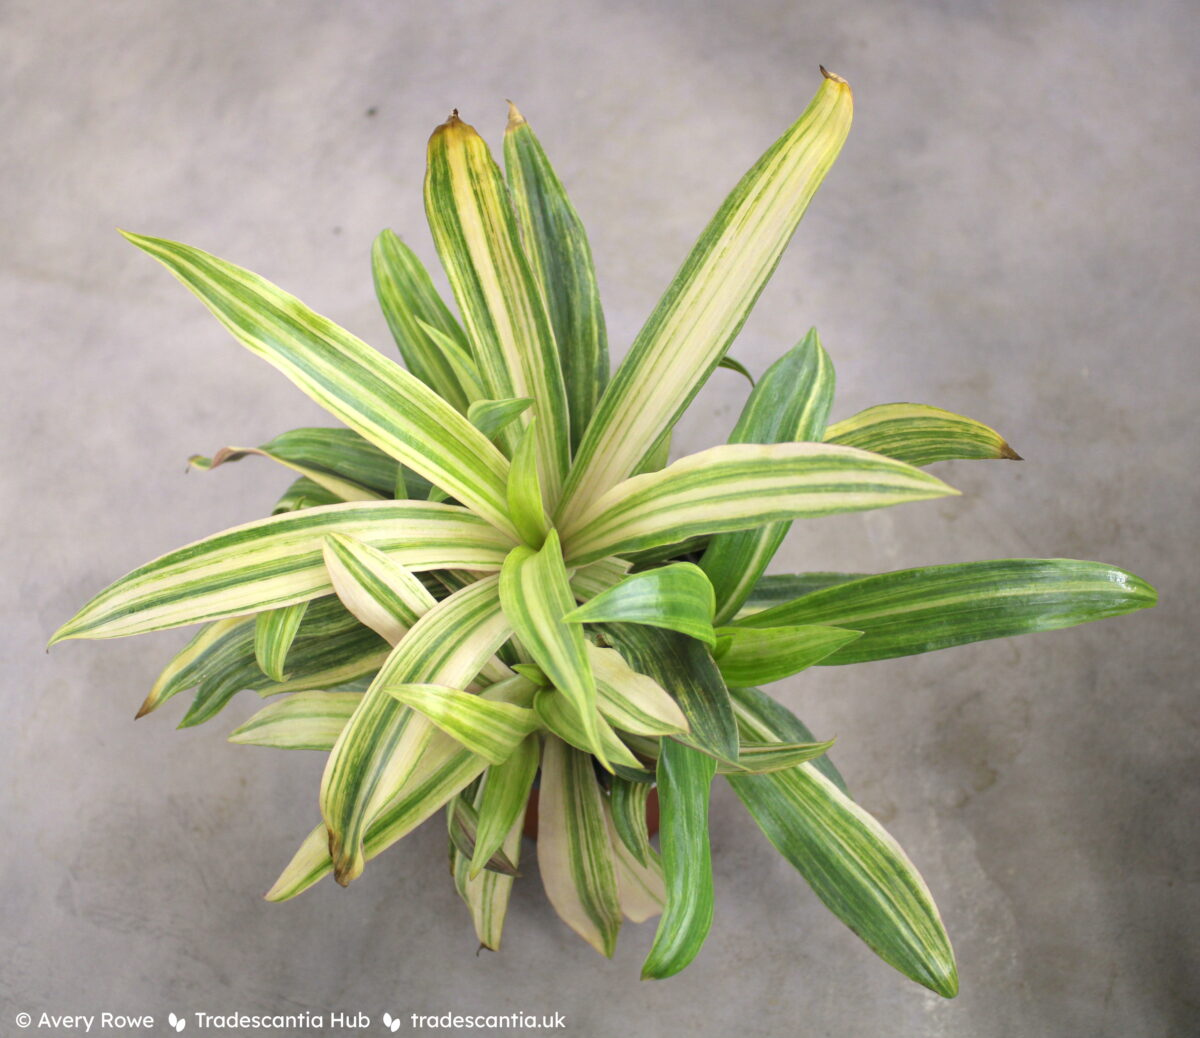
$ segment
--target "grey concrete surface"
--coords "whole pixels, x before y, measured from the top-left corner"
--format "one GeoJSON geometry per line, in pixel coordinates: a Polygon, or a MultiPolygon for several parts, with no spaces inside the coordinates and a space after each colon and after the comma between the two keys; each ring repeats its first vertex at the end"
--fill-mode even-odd
{"type": "MultiPolygon", "coordinates": [[[[0,282],[5,400],[2,786],[0,1034],[16,1034],[15,1013],[155,1013],[162,1034],[166,1011],[364,1013],[444,1012],[564,1012],[571,1035],[1176,1036],[1200,1033],[1196,656],[1196,427],[1200,122],[1197,7],[1191,2],[760,0],[737,3],[450,3],[5,0],[0,6],[0,282]],[[734,353],[757,371],[816,323],[839,370],[838,416],[891,399],[929,402],[997,424],[1028,461],[942,465],[963,498],[805,524],[794,532],[779,567],[866,570],[1010,555],[1072,556],[1118,562],[1160,586],[1161,607],[1126,619],[894,662],[817,671],[779,687],[780,697],[838,743],[837,758],[859,797],[901,840],[933,889],[959,954],[962,995],[945,1003],[885,967],[817,903],[723,788],[712,806],[718,909],[708,946],[680,978],[649,985],[636,979],[654,927],[629,925],[613,962],[603,961],[555,921],[532,866],[514,897],[502,953],[481,956],[445,872],[441,828],[429,825],[379,860],[349,892],[325,884],[286,906],[260,899],[313,821],[321,758],[227,745],[223,734],[255,708],[246,694],[208,727],[175,732],[182,702],[134,725],[132,714],[182,634],[42,649],[46,636],[95,590],[148,557],[266,511],[289,477],[252,460],[205,477],[184,472],[186,456],[324,421],[320,412],[272,370],[241,350],[170,277],[113,233],[116,225],[190,241],[263,273],[387,351],[387,332],[373,301],[367,252],[374,233],[392,225],[432,262],[420,196],[426,135],[455,105],[496,144],[511,96],[536,127],[591,230],[614,348],[621,353],[724,193],[816,89],[818,61],[847,76],[856,90],[856,128],[734,353]]],[[[737,376],[719,371],[681,428],[679,450],[721,440],[746,392],[737,376]]]]}

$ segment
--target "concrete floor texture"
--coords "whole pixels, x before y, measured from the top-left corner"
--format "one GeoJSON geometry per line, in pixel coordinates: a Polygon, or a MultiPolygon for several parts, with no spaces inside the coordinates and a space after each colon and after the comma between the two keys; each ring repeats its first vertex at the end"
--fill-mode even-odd
{"type": "MultiPolygon", "coordinates": [[[[150,1013],[163,1034],[168,1012],[323,1013],[328,1034],[332,1011],[397,1015],[412,1032],[410,1013],[563,1013],[571,1035],[1178,1036],[1200,1033],[1200,929],[1196,690],[1198,283],[1200,243],[1200,9],[1192,2],[769,0],[733,2],[301,2],[8,0],[0,5],[0,227],[5,409],[3,625],[7,669],[0,760],[5,826],[0,861],[0,1034],[17,1034],[16,1013],[42,1014],[150,1013]],[[774,568],[863,571],[1010,556],[1078,557],[1118,563],[1160,587],[1158,609],[1074,629],[854,667],[817,668],[772,689],[821,736],[839,736],[835,756],[858,800],[900,840],[932,888],[957,951],[963,990],[947,1002],[894,973],[825,910],[720,783],[711,808],[717,908],[709,942],[684,974],[660,983],[637,979],[655,927],[627,925],[613,961],[605,961],[555,920],[528,849],[500,953],[478,955],[470,922],[446,874],[444,827],[434,821],[373,862],[349,891],[326,882],[285,906],[261,898],[314,821],[323,756],[228,745],[224,735],[257,708],[246,692],[209,725],[176,732],[184,697],[135,725],[132,713],[186,632],[42,649],[48,635],[100,587],[156,554],[265,513],[291,477],[258,458],[206,475],[184,471],[189,454],[262,441],[291,426],[336,424],[271,368],[241,349],[166,272],[115,234],[115,226],[187,241],[262,273],[389,354],[393,349],[372,293],[369,243],[389,225],[435,266],[421,195],[426,137],[454,106],[498,148],[510,96],[534,125],[590,230],[615,356],[623,352],[727,190],[803,108],[818,86],[821,62],[853,83],[857,116],[850,139],[732,353],[759,372],[815,323],[838,371],[835,419],[889,400],[931,403],[996,425],[1027,461],[938,465],[963,497],[797,524],[774,568]]],[[[742,379],[718,371],[678,430],[676,454],[722,443],[747,393],[742,379]]]]}

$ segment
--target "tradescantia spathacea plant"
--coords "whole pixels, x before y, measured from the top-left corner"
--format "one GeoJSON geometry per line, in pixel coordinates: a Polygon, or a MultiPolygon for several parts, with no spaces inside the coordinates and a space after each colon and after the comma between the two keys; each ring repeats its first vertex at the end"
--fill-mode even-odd
{"type": "Polygon", "coordinates": [[[299,474],[269,517],[217,534],[145,564],[98,594],[51,639],[112,638],[200,623],[202,627],[156,681],[138,716],[196,688],[182,725],[210,720],[241,689],[271,700],[231,735],[234,742],[328,753],[319,795],[320,819],[267,896],[283,902],[329,875],[348,885],[370,860],[439,811],[446,813],[453,877],[483,945],[497,949],[520,857],[522,824],[532,790],[539,790],[538,871],[561,919],[602,954],[612,955],[623,918],[662,917],[642,976],[667,978],[691,962],[709,931],[714,903],[707,821],[710,785],[720,773],[766,835],[829,907],[886,962],[945,997],[958,991],[953,951],[927,887],[899,846],[850,795],[820,740],[760,687],[812,667],[879,660],[1113,616],[1155,604],[1155,591],[1138,577],[1103,563],[1012,558],[872,574],[763,575],[793,520],[914,502],[956,493],[922,467],[947,460],[1018,457],[992,428],[931,406],[888,403],[829,425],[835,374],[815,331],[774,362],[753,387],[727,443],[666,464],[672,428],[716,366],[741,367],[725,355],[846,137],[851,121],[851,89],[828,72],[808,109],[735,186],[611,377],[604,325],[587,236],[529,124],[512,108],[500,172],[483,140],[455,114],[429,140],[425,198],[430,227],[461,317],[456,318],[411,250],[387,230],[373,248],[374,283],[404,368],[259,276],[176,241],[126,234],[192,290],[243,345],[279,369],[344,425],[292,430],[257,448],[230,447],[192,463],[203,469],[256,453],[299,474]],[[650,844],[645,816],[652,786],[661,801],[660,850],[650,844]]]}

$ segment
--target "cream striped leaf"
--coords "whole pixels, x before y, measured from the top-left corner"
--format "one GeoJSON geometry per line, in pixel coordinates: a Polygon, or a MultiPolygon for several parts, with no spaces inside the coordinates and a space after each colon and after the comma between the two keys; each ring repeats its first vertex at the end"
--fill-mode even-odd
{"type": "Polygon", "coordinates": [[[557,344],[568,401],[572,450],[578,445],[609,377],[606,330],[586,231],[532,129],[511,101],[504,143],[505,168],[517,221],[534,276],[544,296],[557,344]]]}
{"type": "Polygon", "coordinates": [[[277,682],[285,681],[284,669],[287,656],[308,606],[308,600],[260,613],[256,617],[254,647],[256,659],[264,674],[277,682]]]}
{"type": "MultiPolygon", "coordinates": [[[[835,372],[814,328],[806,337],[769,368],[750,396],[729,439],[729,443],[767,443],[821,440],[835,389],[835,372]]],[[[699,563],[713,584],[717,602],[714,623],[725,623],[734,617],[785,538],[792,524],[785,521],[753,529],[717,534],[710,540],[699,563]]]]}
{"type": "Polygon", "coordinates": [[[574,528],[592,502],[631,474],[665,431],[670,429],[726,352],[778,262],[811,199],[840,150],[850,127],[852,112],[851,88],[837,76],[828,76],[801,118],[762,156],[727,197],[638,336],[602,398],[578,452],[555,523],[574,528]]]}
{"type": "MultiPolygon", "coordinates": [[[[820,899],[884,960],[914,980],[947,998],[957,994],[958,982],[953,953],[939,915],[924,881],[897,843],[870,814],[854,803],[809,762],[796,768],[759,775],[729,775],[728,781],[772,844],[804,876],[820,899]]],[[[766,696],[754,689],[738,689],[733,692],[739,703],[739,723],[763,741],[784,735],[769,726],[766,713],[757,709],[755,701],[766,696]]]]}
{"type": "Polygon", "coordinates": [[[657,772],[661,818],[660,841],[666,893],[666,902],[652,948],[642,967],[642,979],[662,979],[679,972],[693,960],[707,936],[713,918],[713,889],[708,820],[710,789],[716,766],[714,759],[671,739],[661,741],[657,772]]]}
{"type": "Polygon", "coordinates": [[[541,752],[540,736],[531,732],[518,745],[506,761],[488,768],[478,804],[478,823],[474,852],[469,863],[469,876],[472,880],[479,874],[495,851],[504,848],[509,835],[515,830],[519,832],[524,820],[532,785],[540,762],[541,752]]]}
{"type": "MultiPolygon", "coordinates": [[[[341,499],[306,477],[298,477],[285,491],[278,500],[272,510],[272,515],[330,504],[339,503],[341,499]]],[[[397,496],[402,498],[410,496],[405,493],[397,496]]]]}
{"type": "Polygon", "coordinates": [[[408,370],[460,412],[466,413],[469,400],[457,375],[439,344],[432,340],[425,328],[432,326],[466,348],[466,338],[461,328],[439,295],[428,272],[413,251],[391,230],[385,230],[377,236],[372,249],[372,266],[376,293],[380,306],[408,370]]]}
{"type": "Polygon", "coordinates": [[[163,239],[126,234],[129,240],[160,261],[201,300],[242,344],[277,368],[330,413],[401,462],[408,465],[501,530],[512,532],[505,515],[504,492],[508,463],[501,453],[449,404],[416,377],[263,278],[202,251],[163,239]]]}
{"type": "Polygon", "coordinates": [[[583,723],[573,703],[556,690],[547,688],[541,690],[534,696],[534,709],[544,725],[561,739],[582,752],[595,752],[590,729],[594,729],[595,735],[609,771],[616,764],[640,770],[641,763],[621,740],[604,717],[597,713],[588,726],[583,723]]]}
{"type": "Polygon", "coordinates": [[[349,692],[303,691],[271,703],[256,713],[231,733],[228,740],[233,743],[289,749],[331,750],[340,734],[362,698],[362,693],[349,692]]]}
{"type": "MultiPolygon", "coordinates": [[[[245,642],[236,636],[251,629],[254,621],[245,617],[233,617],[207,624],[174,656],[157,678],[135,717],[140,718],[152,712],[177,693],[195,686],[202,679],[206,662],[229,647],[235,640],[245,642]]],[[[232,651],[242,656],[240,645],[232,651]]]]}
{"type": "Polygon", "coordinates": [[[1022,459],[995,430],[977,421],[932,406],[904,403],[874,406],[829,427],[824,437],[825,441],[851,446],[889,456],[916,466],[922,466],[941,461],[964,459],[997,459],[1018,460],[1022,459]]]}
{"type": "Polygon", "coordinates": [[[343,533],[369,543],[412,570],[459,567],[481,571],[498,570],[511,543],[505,535],[462,507],[424,502],[379,501],[329,505],[275,516],[239,526],[186,546],[139,567],[97,595],[53,636],[50,644],[69,638],[114,638],[275,608],[327,594],[332,588],[322,555],[325,534],[343,533]]]}
{"type": "Polygon", "coordinates": [[[376,813],[400,791],[427,745],[431,724],[389,696],[388,687],[423,682],[465,688],[476,676],[494,652],[512,633],[501,611],[498,593],[498,578],[493,576],[476,582],[435,605],[421,617],[391,653],[334,748],[327,763],[321,786],[321,810],[329,831],[330,851],[338,881],[344,885],[360,875],[365,861],[363,843],[365,829],[376,813]]]}
{"type": "Polygon", "coordinates": [[[267,458],[311,480],[329,492],[338,501],[363,501],[384,499],[384,495],[330,473],[289,460],[264,448],[226,446],[217,451],[211,458],[201,455],[192,455],[188,460],[192,467],[201,471],[209,471],[227,462],[239,460],[250,454],[267,458]]]}
{"type": "Polygon", "coordinates": [[[575,596],[584,601],[588,600],[620,582],[628,573],[631,567],[628,561],[614,557],[607,557],[570,572],[570,586],[575,596]]]}
{"type": "Polygon", "coordinates": [[[515,547],[504,562],[500,579],[500,595],[505,613],[521,644],[554,685],[575,707],[575,714],[582,724],[586,747],[591,749],[604,767],[608,764],[600,739],[596,689],[586,650],[586,642],[580,625],[565,623],[562,618],[575,605],[562,555],[557,531],[552,530],[539,551],[523,546],[515,547]]]}
{"type": "Polygon", "coordinates": [[[847,447],[813,443],[790,443],[769,445],[742,444],[718,446],[683,458],[659,472],[631,477],[589,504],[562,534],[568,564],[580,565],[608,555],[636,551],[702,534],[743,529],[775,521],[870,509],[959,493],[935,477],[897,461],[847,447]]]}
{"type": "Polygon", "coordinates": [[[533,709],[488,701],[468,692],[438,684],[422,683],[387,685],[387,692],[399,701],[418,711],[468,749],[494,764],[500,764],[507,760],[526,736],[541,727],[541,721],[533,709]]]}
{"type": "Polygon", "coordinates": [[[657,853],[650,848],[644,861],[639,861],[617,835],[610,806],[606,801],[605,810],[615,867],[619,903],[623,914],[635,923],[641,923],[662,913],[666,900],[666,892],[661,861],[657,853]]]}
{"type": "Polygon", "coordinates": [[[577,750],[552,735],[545,736],[539,797],[538,863],[545,892],[560,919],[607,958],[613,955],[622,919],[613,853],[601,793],[589,754],[577,750]]]}
{"type": "Polygon", "coordinates": [[[436,604],[436,600],[412,572],[369,544],[344,534],[333,533],[324,537],[323,558],[334,590],[348,611],[392,645],[396,645],[421,616],[436,604]]]}
{"type": "MultiPolygon", "coordinates": [[[[488,766],[486,760],[464,749],[460,743],[435,728],[415,767],[402,788],[368,826],[364,843],[365,858],[371,859],[407,835],[444,806],[452,798],[477,778],[488,766]]],[[[270,901],[284,901],[296,896],[333,871],[327,830],[323,822],[312,830],[266,896],[270,901]]],[[[481,695],[490,700],[526,706],[532,702],[534,686],[523,678],[515,677],[485,689],[481,695]]]]}
{"type": "MultiPolygon", "coordinates": [[[[455,114],[430,137],[425,192],[426,212],[434,240],[458,303],[489,398],[530,397],[534,402],[530,417],[538,418],[538,466],[544,492],[555,503],[569,464],[569,420],[561,368],[549,316],[523,249],[507,189],[484,141],[455,114]]],[[[506,430],[501,439],[511,450],[517,439],[506,430]]]]}
{"type": "MultiPolygon", "coordinates": [[[[490,869],[472,875],[470,861],[467,855],[454,848],[451,855],[451,865],[457,890],[471,914],[477,938],[482,946],[494,951],[500,950],[504,922],[515,877],[490,869]]],[[[519,819],[505,835],[501,845],[497,850],[511,865],[514,871],[520,860],[522,824],[519,819]]]]}
{"type": "Polygon", "coordinates": [[[589,642],[587,652],[596,683],[600,713],[617,729],[647,736],[670,736],[689,732],[688,721],[677,703],[655,680],[632,669],[615,649],[599,647],[589,642]]]}
{"type": "Polygon", "coordinates": [[[719,761],[717,769],[719,774],[766,773],[788,769],[823,756],[833,745],[834,741],[798,743],[768,742],[759,742],[743,739],[740,744],[737,765],[719,761]]]}

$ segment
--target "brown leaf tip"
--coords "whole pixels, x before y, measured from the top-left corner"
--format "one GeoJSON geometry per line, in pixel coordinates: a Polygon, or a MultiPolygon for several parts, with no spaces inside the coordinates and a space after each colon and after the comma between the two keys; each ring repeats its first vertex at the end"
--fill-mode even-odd
{"type": "Polygon", "coordinates": [[[513,101],[507,99],[508,107],[508,116],[507,131],[512,131],[527,123],[525,119],[513,101]]]}
{"type": "Polygon", "coordinates": [[[829,71],[824,65],[819,65],[820,71],[824,78],[828,79],[841,84],[846,84],[846,80],[842,77],[829,71]]]}
{"type": "Polygon", "coordinates": [[[1001,446],[1001,451],[1000,455],[1001,459],[1020,461],[1024,460],[1022,456],[1017,453],[1006,441],[1001,446]]]}

